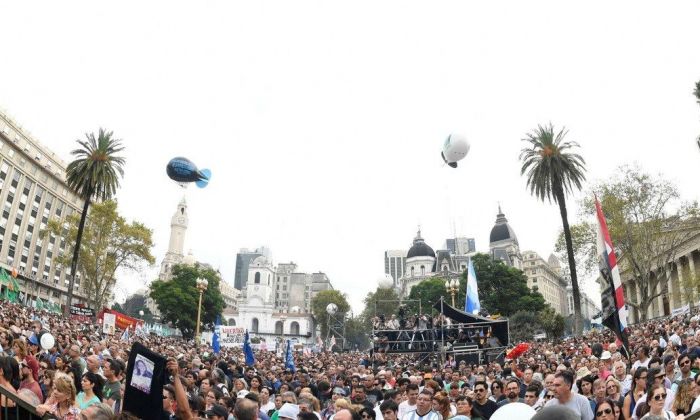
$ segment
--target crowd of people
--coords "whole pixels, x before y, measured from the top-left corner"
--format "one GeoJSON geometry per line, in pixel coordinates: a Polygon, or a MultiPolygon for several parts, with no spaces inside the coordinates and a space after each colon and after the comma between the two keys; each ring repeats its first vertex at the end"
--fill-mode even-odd
{"type": "MultiPolygon", "coordinates": [[[[163,387],[163,418],[234,420],[500,420],[505,412],[509,419],[644,419],[679,419],[700,408],[700,331],[699,316],[690,313],[631,326],[629,338],[629,358],[610,331],[592,331],[584,335],[563,340],[531,343],[528,351],[513,360],[493,361],[476,365],[446,357],[419,362],[413,353],[384,354],[380,363],[368,352],[294,352],[294,370],[280,353],[256,350],[254,364],[247,367],[242,349],[224,347],[216,355],[208,344],[195,345],[193,341],[151,335],[126,339],[103,334],[96,323],[82,323],[14,303],[0,302],[0,386],[5,394],[13,394],[35,407],[40,416],[47,413],[61,419],[131,419],[137,417],[122,409],[129,352],[134,340],[167,358],[168,384],[163,387]],[[55,337],[54,347],[42,350],[39,336],[46,330],[55,337]]],[[[13,398],[0,397],[0,418],[9,418],[17,407],[13,398]]]]}

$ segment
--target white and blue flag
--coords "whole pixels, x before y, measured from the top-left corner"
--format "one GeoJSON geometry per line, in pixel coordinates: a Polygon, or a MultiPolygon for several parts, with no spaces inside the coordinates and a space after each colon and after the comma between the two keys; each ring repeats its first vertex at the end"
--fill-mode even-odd
{"type": "Polygon", "coordinates": [[[470,257],[468,265],[467,282],[466,294],[465,312],[472,314],[478,314],[481,308],[479,300],[477,280],[473,264],[470,257]]]}

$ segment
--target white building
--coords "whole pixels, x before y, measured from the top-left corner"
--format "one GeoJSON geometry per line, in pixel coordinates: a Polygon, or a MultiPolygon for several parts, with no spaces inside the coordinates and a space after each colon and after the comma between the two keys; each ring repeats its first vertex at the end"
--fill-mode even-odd
{"type": "Polygon", "coordinates": [[[182,263],[185,257],[183,251],[186,232],[188,225],[188,217],[186,200],[184,196],[177,206],[176,210],[171,218],[171,229],[168,249],[164,258],[161,264],[161,269],[159,275],[159,280],[169,280],[172,275],[172,269],[174,265],[182,263]]]}
{"type": "Polygon", "coordinates": [[[490,233],[490,241],[489,245],[490,253],[493,259],[500,259],[507,265],[520,269],[522,269],[522,257],[519,246],[518,240],[513,230],[509,224],[499,204],[497,218],[495,224],[490,233]]]}
{"type": "Polygon", "coordinates": [[[558,313],[564,316],[568,316],[567,286],[567,282],[561,275],[561,268],[559,260],[554,255],[550,255],[548,261],[544,261],[535,251],[523,251],[523,256],[522,269],[527,277],[527,283],[529,288],[540,293],[548,304],[558,313]]]}
{"type": "MultiPolygon", "coordinates": [[[[590,321],[594,316],[600,312],[600,308],[593,299],[588,296],[585,292],[581,291],[580,293],[581,309],[581,316],[584,321],[590,321]]],[[[567,293],[568,311],[568,315],[574,315],[573,288],[569,284],[566,289],[567,293]]],[[[600,301],[599,297],[597,300],[600,301]]]]}

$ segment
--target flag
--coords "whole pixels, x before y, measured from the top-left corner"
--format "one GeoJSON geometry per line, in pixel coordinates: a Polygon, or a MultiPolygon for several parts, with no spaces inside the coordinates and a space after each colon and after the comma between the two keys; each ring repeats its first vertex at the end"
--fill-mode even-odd
{"type": "Polygon", "coordinates": [[[466,293],[465,312],[472,314],[478,314],[481,308],[480,305],[478,291],[477,280],[473,264],[470,257],[468,264],[467,281],[466,293]]]}
{"type": "Polygon", "coordinates": [[[286,369],[290,369],[294,374],[296,370],[295,368],[293,356],[291,348],[291,340],[287,340],[287,346],[285,360],[285,367],[286,369]]]}
{"type": "Polygon", "coordinates": [[[252,348],[250,344],[249,335],[248,330],[246,329],[243,348],[245,356],[245,362],[247,366],[252,366],[255,364],[255,360],[252,348]]]}
{"type": "Polygon", "coordinates": [[[216,320],[215,325],[214,333],[212,339],[212,346],[214,354],[219,354],[220,350],[219,334],[221,321],[220,320],[220,316],[217,316],[216,320]]]}
{"type": "Polygon", "coordinates": [[[129,329],[127,326],[124,331],[122,335],[121,336],[120,340],[126,342],[130,341],[129,340],[129,329]]]}
{"type": "Polygon", "coordinates": [[[627,309],[624,300],[624,295],[620,277],[618,264],[601,205],[596,196],[595,201],[596,211],[598,220],[597,247],[601,276],[605,281],[601,297],[602,307],[602,323],[616,334],[617,338],[622,342],[624,350],[629,354],[629,347],[627,333],[627,309]]]}
{"type": "Polygon", "coordinates": [[[37,297],[35,303],[35,307],[40,310],[44,308],[44,304],[40,297],[37,297]]]}

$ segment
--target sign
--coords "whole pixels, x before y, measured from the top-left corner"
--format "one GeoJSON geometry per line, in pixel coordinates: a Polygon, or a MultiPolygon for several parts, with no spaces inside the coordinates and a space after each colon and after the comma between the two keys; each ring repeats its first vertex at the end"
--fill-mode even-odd
{"type": "Polygon", "coordinates": [[[144,321],[139,319],[133,318],[120,312],[108,309],[103,309],[98,315],[98,319],[102,319],[106,314],[110,314],[116,316],[116,320],[115,324],[117,329],[123,330],[129,328],[135,329],[137,325],[145,323],[144,321]]]}
{"type": "Polygon", "coordinates": [[[166,358],[161,355],[150,350],[137,342],[132,345],[127,366],[124,395],[122,410],[127,411],[141,418],[148,419],[157,419],[162,418],[163,412],[162,396],[164,383],[166,384],[169,376],[166,370],[166,358]]]}
{"type": "Polygon", "coordinates": [[[219,334],[219,342],[222,347],[240,347],[243,345],[245,333],[245,329],[243,327],[229,326],[219,326],[220,331],[219,334]]]}
{"type": "Polygon", "coordinates": [[[116,315],[109,313],[104,313],[103,316],[103,332],[104,334],[113,335],[115,334],[116,316],[116,315]]]}
{"type": "Polygon", "coordinates": [[[671,316],[675,316],[689,312],[690,308],[689,305],[685,305],[685,306],[680,307],[672,310],[671,316]]]}
{"type": "Polygon", "coordinates": [[[82,307],[71,305],[70,310],[70,312],[71,316],[92,317],[94,317],[95,314],[93,309],[91,308],[82,307]]]}

